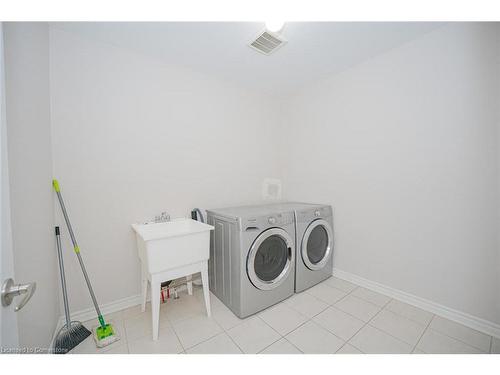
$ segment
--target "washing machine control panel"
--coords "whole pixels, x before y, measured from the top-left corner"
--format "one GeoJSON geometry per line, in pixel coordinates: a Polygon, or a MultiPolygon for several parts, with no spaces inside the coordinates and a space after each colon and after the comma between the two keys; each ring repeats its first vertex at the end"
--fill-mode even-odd
{"type": "Polygon", "coordinates": [[[242,228],[257,228],[262,229],[270,226],[275,227],[290,225],[294,223],[294,217],[293,212],[283,212],[285,213],[270,214],[265,216],[249,217],[241,219],[241,224],[242,228]]]}
{"type": "Polygon", "coordinates": [[[294,220],[294,218],[293,213],[277,213],[279,214],[267,215],[266,220],[269,225],[276,226],[282,226],[286,225],[293,224],[294,220]]]}

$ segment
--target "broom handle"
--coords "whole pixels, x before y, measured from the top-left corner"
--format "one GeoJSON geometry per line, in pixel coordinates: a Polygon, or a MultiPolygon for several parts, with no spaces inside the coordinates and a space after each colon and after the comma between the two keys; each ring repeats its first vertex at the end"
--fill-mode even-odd
{"type": "Polygon", "coordinates": [[[53,180],[53,185],[56,192],[65,221],[73,244],[74,250],[76,254],[86,282],[93,302],[95,308],[97,313],[99,322],[102,327],[106,326],[103,318],[100,310],[89,278],[82,258],[80,254],[80,250],[79,248],[73,231],[71,225],[64,203],[58,182],[57,180],[53,180]]]}
{"type": "Polygon", "coordinates": [[[58,258],[60,271],[61,283],[63,295],[64,308],[65,312],[66,324],[68,329],[70,328],[71,324],[67,294],[65,275],[63,260],[61,246],[60,234],[58,225],[55,229],[57,248],[58,258]]]}

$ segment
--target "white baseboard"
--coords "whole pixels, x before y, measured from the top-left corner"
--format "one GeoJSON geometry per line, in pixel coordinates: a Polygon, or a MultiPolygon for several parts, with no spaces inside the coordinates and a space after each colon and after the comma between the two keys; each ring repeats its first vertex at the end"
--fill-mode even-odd
{"type": "Polygon", "coordinates": [[[461,324],[476,330],[495,337],[500,338],[500,324],[495,323],[445,306],[437,303],[408,293],[364,278],[351,273],[334,268],[333,273],[334,276],[367,288],[430,312],[461,324]]]}
{"type": "MultiPolygon", "coordinates": [[[[141,304],[141,295],[135,295],[100,305],[100,309],[103,316],[134,306],[141,304]]],[[[97,320],[96,311],[93,307],[71,313],[71,320],[75,320],[77,321],[84,322],[92,319],[96,320],[96,325],[98,324],[97,320]]],[[[60,320],[61,324],[65,320],[64,316],[60,316],[60,320]]]]}
{"type": "MultiPolygon", "coordinates": [[[[141,302],[141,295],[133,295],[135,296],[128,297],[105,304],[100,306],[101,312],[104,316],[133,306],[139,305],[141,302]]],[[[95,309],[93,307],[73,312],[71,312],[71,321],[77,321],[84,322],[95,318],[96,326],[98,323],[95,309]]],[[[54,344],[55,337],[61,328],[65,323],[65,315],[60,316],[56,325],[52,339],[49,348],[52,349],[54,344]]],[[[91,329],[91,326],[86,328],[91,329]]]]}
{"type": "MultiPolygon", "coordinates": [[[[128,297],[110,302],[99,306],[104,317],[109,314],[111,314],[130,307],[136,306],[141,304],[141,294],[128,297]]],[[[91,307],[80,311],[71,312],[71,320],[83,322],[94,319],[96,327],[98,324],[95,308],[91,307]]],[[[50,347],[52,350],[55,337],[60,329],[65,323],[65,316],[63,315],[59,317],[52,339],[50,347]]],[[[185,284],[176,287],[177,291],[182,291],[187,288],[185,284]]],[[[93,327],[87,327],[89,330],[93,327]]],[[[151,301],[148,296],[148,301],[151,301]]]]}

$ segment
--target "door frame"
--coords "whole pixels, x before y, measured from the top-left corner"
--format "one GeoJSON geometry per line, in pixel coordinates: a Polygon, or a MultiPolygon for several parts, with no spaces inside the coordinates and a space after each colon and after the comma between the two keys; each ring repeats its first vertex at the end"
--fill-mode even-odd
{"type": "MultiPolygon", "coordinates": [[[[4,48],[3,23],[0,21],[0,156],[1,160],[0,165],[0,174],[1,178],[0,189],[0,241],[1,245],[0,250],[0,284],[1,286],[8,277],[14,279],[14,270],[12,236],[10,211],[9,176],[8,164],[7,143],[6,109],[5,88],[5,69],[4,48]]],[[[19,347],[18,327],[17,316],[14,310],[14,304],[5,307],[0,304],[0,350],[5,351],[10,349],[14,350],[19,347]]]]}

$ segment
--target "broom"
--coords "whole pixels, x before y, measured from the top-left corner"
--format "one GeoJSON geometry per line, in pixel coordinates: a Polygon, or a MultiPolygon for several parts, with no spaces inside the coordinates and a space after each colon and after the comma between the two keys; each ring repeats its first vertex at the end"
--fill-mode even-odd
{"type": "Polygon", "coordinates": [[[88,288],[92,299],[92,301],[98,316],[99,325],[93,330],[93,334],[97,347],[103,347],[111,344],[119,339],[113,327],[110,323],[106,323],[102,315],[99,307],[88,275],[80,253],[80,249],[77,243],[63,200],[58,181],[54,179],[52,184],[57,195],[58,199],[73,245],[75,254],[76,254],[85,279],[88,288]]]}
{"type": "Polygon", "coordinates": [[[66,322],[66,323],[59,331],[55,339],[54,348],[54,354],[65,354],[71,350],[87,338],[91,333],[87,328],[83,326],[81,322],[75,321],[71,321],[68,302],[66,285],[64,267],[61,246],[59,227],[56,225],[55,230],[59,265],[63,298],[66,322]]]}

